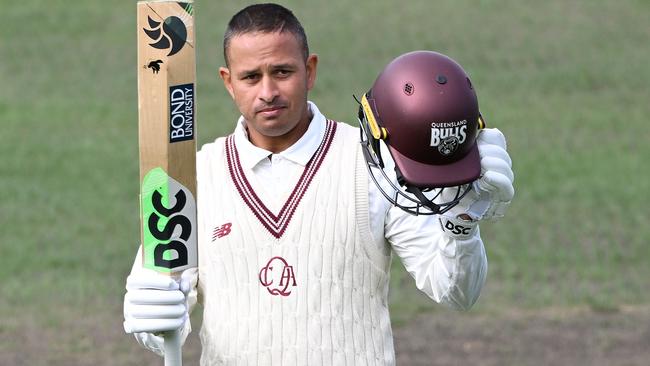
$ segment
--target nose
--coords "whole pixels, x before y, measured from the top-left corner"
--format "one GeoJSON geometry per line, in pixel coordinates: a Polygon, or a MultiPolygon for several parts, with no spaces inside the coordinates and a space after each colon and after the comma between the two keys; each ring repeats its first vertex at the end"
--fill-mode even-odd
{"type": "Polygon", "coordinates": [[[278,97],[279,93],[276,82],[274,81],[272,77],[264,76],[262,79],[260,87],[261,87],[259,94],[259,98],[266,103],[271,103],[278,97]]]}

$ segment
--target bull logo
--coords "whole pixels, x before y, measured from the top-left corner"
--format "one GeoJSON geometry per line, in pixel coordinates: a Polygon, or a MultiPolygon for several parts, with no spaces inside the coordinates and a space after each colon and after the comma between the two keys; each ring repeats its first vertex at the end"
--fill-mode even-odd
{"type": "Polygon", "coordinates": [[[267,288],[268,292],[272,295],[288,296],[292,293],[289,287],[296,287],[296,281],[293,266],[290,266],[284,258],[277,256],[270,259],[267,263],[261,270],[259,274],[259,280],[262,285],[267,288]]]}
{"type": "Polygon", "coordinates": [[[459,139],[455,136],[450,136],[441,140],[440,144],[438,145],[438,149],[440,153],[444,156],[448,156],[454,153],[457,149],[459,145],[459,139]]]}

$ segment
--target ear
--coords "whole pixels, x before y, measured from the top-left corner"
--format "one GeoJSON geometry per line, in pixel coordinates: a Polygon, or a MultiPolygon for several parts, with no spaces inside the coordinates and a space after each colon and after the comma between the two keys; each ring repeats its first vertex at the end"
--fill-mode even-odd
{"type": "Polygon", "coordinates": [[[232,98],[234,99],[234,95],[231,78],[231,74],[229,69],[225,67],[221,67],[220,66],[219,71],[220,76],[223,81],[225,87],[228,91],[232,98]]]}
{"type": "Polygon", "coordinates": [[[318,60],[318,56],[315,54],[311,54],[308,58],[306,63],[307,81],[307,90],[311,90],[314,86],[316,81],[317,68],[318,60]]]}

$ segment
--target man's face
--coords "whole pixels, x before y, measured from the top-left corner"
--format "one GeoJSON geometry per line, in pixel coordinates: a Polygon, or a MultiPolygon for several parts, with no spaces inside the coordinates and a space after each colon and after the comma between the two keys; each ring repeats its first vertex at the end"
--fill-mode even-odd
{"type": "Polygon", "coordinates": [[[247,123],[250,141],[281,140],[298,133],[297,139],[289,138],[295,142],[301,136],[309,122],[309,111],[307,105],[307,94],[314,84],[316,75],[317,55],[311,55],[305,63],[301,46],[295,36],[288,32],[261,33],[257,32],[244,34],[231,38],[228,52],[229,68],[220,67],[220,75],[227,89],[247,123]]]}

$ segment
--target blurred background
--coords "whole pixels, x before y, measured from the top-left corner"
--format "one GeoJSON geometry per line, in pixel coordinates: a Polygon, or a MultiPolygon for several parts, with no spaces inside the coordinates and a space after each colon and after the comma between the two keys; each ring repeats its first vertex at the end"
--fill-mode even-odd
{"type": "MultiPolygon", "coordinates": [[[[440,51],[457,60],[470,75],[478,93],[481,110],[490,127],[497,127],[506,135],[514,165],[516,195],[505,220],[480,225],[489,258],[489,276],[481,298],[471,311],[458,314],[421,296],[398,260],[394,260],[390,298],[399,365],[647,365],[650,359],[650,168],[649,90],[650,80],[650,0],[531,1],[479,0],[319,2],[281,1],[294,11],[306,29],[312,51],[320,56],[317,84],[310,97],[328,117],[355,124],[357,106],[351,95],[365,93],[385,64],[402,53],[420,49],[440,51]]],[[[0,1],[0,351],[0,365],[162,365],[161,359],[141,348],[122,330],[123,287],[139,242],[136,50],[135,1],[0,1]]],[[[247,2],[198,0],[195,4],[197,59],[197,117],[199,145],[231,132],[238,115],[217,74],[222,63],[222,37],[228,19],[247,2]]],[[[197,364],[200,348],[195,332],[185,348],[186,365],[197,364]]],[[[194,328],[198,330],[201,318],[194,314],[194,328]]]]}

